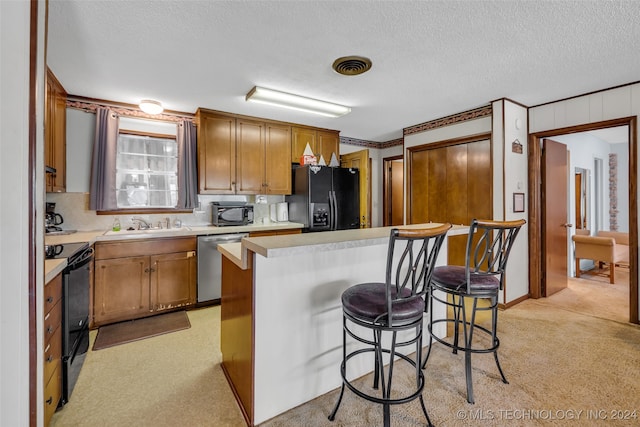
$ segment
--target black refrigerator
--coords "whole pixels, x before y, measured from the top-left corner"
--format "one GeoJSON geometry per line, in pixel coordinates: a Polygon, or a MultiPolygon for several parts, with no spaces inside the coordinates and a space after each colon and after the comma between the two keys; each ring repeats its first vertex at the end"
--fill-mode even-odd
{"type": "Polygon", "coordinates": [[[305,224],[303,231],[309,232],[352,229],[360,228],[359,209],[359,173],[357,169],[310,165],[295,167],[292,171],[292,195],[286,197],[289,207],[289,221],[305,224]]]}

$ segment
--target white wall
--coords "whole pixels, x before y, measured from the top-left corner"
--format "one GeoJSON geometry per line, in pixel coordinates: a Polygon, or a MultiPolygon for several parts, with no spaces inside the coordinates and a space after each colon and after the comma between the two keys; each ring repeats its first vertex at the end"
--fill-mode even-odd
{"type": "MultiPolygon", "coordinates": [[[[531,133],[539,132],[615,119],[640,115],[640,84],[634,84],[590,94],[566,100],[556,102],[529,109],[529,129],[531,133]]],[[[636,141],[640,140],[640,126],[637,126],[636,141]]],[[[640,192],[640,186],[636,186],[636,191],[640,192]]],[[[636,194],[637,200],[640,200],[640,194],[636,194]]],[[[636,158],[636,162],[640,162],[640,158],[636,158]]]]}
{"type": "MultiPolygon", "coordinates": [[[[493,130],[492,139],[494,155],[493,169],[494,177],[494,219],[503,220],[528,219],[528,185],[527,108],[507,100],[500,100],[493,103],[493,130]],[[524,212],[514,212],[513,193],[523,193],[525,201],[524,212]],[[522,153],[513,152],[513,143],[516,139],[522,146],[522,153]]],[[[508,303],[528,295],[529,291],[528,269],[529,252],[528,241],[528,224],[524,224],[512,248],[506,271],[505,286],[502,297],[502,303],[508,303]]]]}
{"type": "MultiPolygon", "coordinates": [[[[44,222],[41,215],[31,218],[29,203],[31,196],[29,189],[29,151],[30,1],[0,1],[0,75],[0,92],[1,118],[0,133],[2,144],[0,152],[0,193],[2,197],[0,208],[0,320],[0,426],[28,426],[29,422],[29,274],[28,252],[32,242],[28,238],[30,219],[37,223],[35,254],[43,253],[43,232],[44,222]]],[[[44,72],[44,56],[40,53],[37,58],[37,69],[36,154],[36,195],[35,208],[37,212],[42,212],[44,196],[43,124],[44,72]]],[[[44,2],[38,2],[38,52],[44,52],[44,2]]],[[[38,258],[36,272],[36,301],[42,300],[43,255],[38,258]]],[[[35,314],[38,327],[37,342],[42,342],[42,309],[41,304],[35,314]]],[[[42,384],[42,364],[38,364],[38,384],[42,384]]],[[[42,405],[37,405],[38,419],[42,425],[42,405]]],[[[37,391],[38,403],[42,401],[42,386],[37,391]]],[[[42,360],[41,348],[37,352],[38,360],[42,360]]]]}
{"type": "Polygon", "coordinates": [[[93,143],[95,136],[96,114],[90,113],[75,109],[68,108],[66,112],[66,159],[67,163],[66,174],[66,191],[71,193],[75,192],[80,193],[84,193],[89,192],[92,151],[93,143]]]}

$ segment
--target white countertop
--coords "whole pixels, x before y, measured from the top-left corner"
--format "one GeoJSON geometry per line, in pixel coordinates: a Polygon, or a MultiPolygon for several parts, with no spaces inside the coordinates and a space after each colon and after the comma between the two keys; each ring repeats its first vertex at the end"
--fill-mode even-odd
{"type": "MultiPolygon", "coordinates": [[[[70,234],[45,236],[45,245],[51,245],[86,242],[91,245],[99,241],[115,241],[147,239],[169,237],[197,236],[206,235],[259,232],[302,228],[303,224],[291,222],[274,222],[265,224],[253,224],[245,226],[226,226],[222,227],[212,226],[185,226],[180,228],[146,231],[147,230],[133,231],[123,230],[116,232],[102,230],[80,231],[70,234]]],[[[45,260],[45,284],[51,280],[66,267],[66,259],[45,260]]]]}
{"type": "MultiPolygon", "coordinates": [[[[387,243],[391,228],[407,228],[412,229],[429,228],[441,225],[437,223],[422,224],[406,225],[394,227],[381,227],[365,229],[343,230],[272,236],[243,238],[241,243],[230,243],[218,245],[219,251],[242,269],[247,269],[247,250],[268,258],[300,254],[305,253],[368,246],[387,243]]],[[[449,236],[454,235],[467,234],[469,226],[455,225],[448,232],[449,236]]]]}

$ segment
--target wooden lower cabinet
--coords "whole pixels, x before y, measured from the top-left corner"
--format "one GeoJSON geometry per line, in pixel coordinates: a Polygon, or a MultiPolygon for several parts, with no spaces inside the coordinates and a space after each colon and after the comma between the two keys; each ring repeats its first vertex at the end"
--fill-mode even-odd
{"type": "MultiPolygon", "coordinates": [[[[222,354],[222,368],[235,395],[248,425],[253,425],[253,362],[253,268],[242,270],[225,256],[222,256],[222,284],[220,345],[222,354]]],[[[253,252],[248,252],[248,265],[253,266],[253,252]]]]}
{"type": "Polygon", "coordinates": [[[44,329],[43,372],[44,392],[43,396],[44,416],[44,425],[48,426],[61,398],[62,386],[62,368],[61,364],[62,346],[62,274],[59,274],[44,286],[44,312],[43,325],[44,329]]]}
{"type": "Polygon", "coordinates": [[[153,315],[163,311],[186,307],[196,303],[197,265],[195,237],[181,238],[151,239],[132,242],[96,242],[93,314],[93,324],[96,326],[153,315]]]}

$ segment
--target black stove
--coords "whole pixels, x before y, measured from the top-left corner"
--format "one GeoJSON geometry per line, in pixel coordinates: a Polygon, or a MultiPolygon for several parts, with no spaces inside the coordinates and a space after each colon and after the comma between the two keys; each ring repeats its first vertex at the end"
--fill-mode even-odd
{"type": "Polygon", "coordinates": [[[71,243],[51,245],[45,245],[45,258],[50,259],[69,258],[69,264],[73,261],[75,255],[78,254],[78,255],[82,253],[84,249],[89,247],[89,245],[86,241],[81,243],[71,243]]]}

